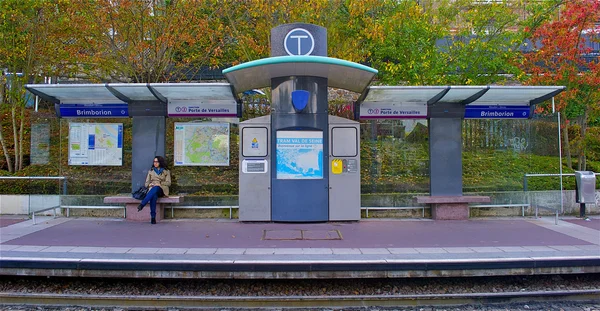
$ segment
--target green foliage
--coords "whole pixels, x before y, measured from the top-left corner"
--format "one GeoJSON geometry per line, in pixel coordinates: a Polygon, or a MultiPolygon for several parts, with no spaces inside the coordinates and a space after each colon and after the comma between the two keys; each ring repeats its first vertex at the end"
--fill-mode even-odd
{"type": "MultiPolygon", "coordinates": [[[[600,162],[600,126],[596,127],[588,128],[588,132],[586,136],[586,140],[585,145],[587,148],[586,153],[588,157],[588,166],[592,167],[592,161],[600,162]]],[[[596,172],[600,172],[600,167],[596,168],[596,172]]]]}

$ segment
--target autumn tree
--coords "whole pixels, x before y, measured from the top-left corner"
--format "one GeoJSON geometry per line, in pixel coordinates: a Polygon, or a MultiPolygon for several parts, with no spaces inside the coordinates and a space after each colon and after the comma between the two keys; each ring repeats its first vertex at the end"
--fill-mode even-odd
{"type": "MultiPolygon", "coordinates": [[[[562,127],[568,129],[568,120],[574,120],[579,125],[580,137],[577,142],[578,170],[586,170],[586,159],[585,146],[588,121],[591,116],[598,116],[600,108],[600,67],[597,56],[590,54],[592,42],[599,42],[599,30],[595,25],[600,19],[600,2],[593,0],[571,0],[565,2],[556,16],[531,32],[532,51],[526,54],[523,64],[524,70],[530,74],[527,78],[526,83],[534,85],[564,85],[568,89],[556,97],[556,108],[566,117],[563,121],[562,127]]],[[[569,134],[569,130],[564,130],[564,146],[568,166],[572,168],[569,134]]],[[[551,109],[548,103],[539,107],[540,110],[547,112],[551,109]]]]}
{"type": "Polygon", "coordinates": [[[423,85],[442,84],[446,65],[436,43],[449,34],[448,25],[443,23],[437,18],[433,6],[426,4],[420,4],[415,1],[391,1],[388,6],[387,14],[380,16],[379,23],[375,26],[374,39],[371,48],[372,53],[369,57],[375,67],[380,70],[379,79],[383,84],[396,85],[423,85]]]}
{"type": "Polygon", "coordinates": [[[0,131],[0,143],[9,172],[15,172],[23,169],[23,145],[26,115],[26,105],[30,96],[23,87],[27,83],[33,83],[40,82],[43,78],[43,74],[55,54],[53,47],[55,42],[51,38],[50,34],[54,29],[56,19],[54,7],[61,1],[25,0],[5,0],[0,2],[0,67],[2,71],[0,78],[0,122],[3,126],[0,131]]]}
{"type": "Polygon", "coordinates": [[[68,3],[60,8],[62,16],[68,20],[62,33],[62,42],[71,57],[65,59],[61,66],[69,67],[73,74],[96,81],[147,82],[161,82],[196,78],[203,67],[220,65],[222,61],[225,34],[216,12],[220,7],[219,1],[213,0],[202,1],[182,0],[82,0],[68,3]]]}

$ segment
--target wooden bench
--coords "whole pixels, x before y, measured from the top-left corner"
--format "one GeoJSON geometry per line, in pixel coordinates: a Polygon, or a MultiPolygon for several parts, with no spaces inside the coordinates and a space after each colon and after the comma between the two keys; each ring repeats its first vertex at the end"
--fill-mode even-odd
{"type": "MultiPolygon", "coordinates": [[[[133,198],[129,196],[113,196],[111,197],[104,197],[104,203],[113,204],[117,203],[120,204],[125,204],[125,215],[126,220],[135,221],[150,221],[151,218],[150,213],[150,207],[148,203],[142,211],[138,212],[137,208],[141,201],[133,198]]],[[[164,217],[164,213],[165,205],[175,204],[183,202],[183,196],[170,196],[158,198],[156,208],[156,221],[161,221],[164,217]]]]}
{"type": "Polygon", "coordinates": [[[425,204],[429,204],[431,208],[432,219],[441,220],[464,220],[469,218],[469,203],[488,203],[492,201],[489,196],[415,196],[417,203],[425,204]]]}

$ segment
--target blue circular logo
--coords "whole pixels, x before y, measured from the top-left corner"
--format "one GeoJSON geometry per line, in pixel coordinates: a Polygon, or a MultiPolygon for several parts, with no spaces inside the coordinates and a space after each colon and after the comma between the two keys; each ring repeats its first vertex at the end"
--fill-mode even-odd
{"type": "Polygon", "coordinates": [[[311,33],[306,30],[302,28],[295,28],[289,32],[286,36],[284,40],[284,47],[287,53],[292,56],[301,55],[309,55],[313,52],[315,43],[314,39],[311,33]]]}

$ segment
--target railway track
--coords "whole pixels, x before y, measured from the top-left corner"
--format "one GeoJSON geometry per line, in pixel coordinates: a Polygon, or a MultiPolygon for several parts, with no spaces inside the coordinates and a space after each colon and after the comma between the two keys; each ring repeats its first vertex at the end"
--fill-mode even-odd
{"type": "Polygon", "coordinates": [[[9,310],[13,307],[17,307],[21,310],[25,310],[29,307],[36,311],[41,306],[57,308],[63,307],[108,308],[129,308],[133,309],[154,308],[174,309],[181,308],[308,308],[313,309],[330,308],[399,307],[434,306],[489,305],[499,304],[506,305],[528,303],[571,302],[595,304],[600,304],[600,289],[588,290],[539,291],[490,293],[454,294],[391,295],[357,295],[319,296],[230,296],[226,297],[208,296],[171,296],[149,295],[138,296],[124,295],[51,294],[19,293],[0,293],[0,306],[9,310]]]}

